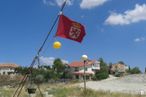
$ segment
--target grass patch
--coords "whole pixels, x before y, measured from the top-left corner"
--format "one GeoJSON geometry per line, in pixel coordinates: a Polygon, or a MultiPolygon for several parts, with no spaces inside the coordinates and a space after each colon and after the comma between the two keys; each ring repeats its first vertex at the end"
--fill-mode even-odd
{"type": "MultiPolygon", "coordinates": [[[[112,93],[108,91],[107,92],[101,91],[95,91],[91,89],[87,89],[86,92],[83,90],[83,88],[76,87],[71,84],[72,85],[50,85],[46,84],[41,86],[40,85],[42,92],[46,91],[50,94],[51,94],[55,95],[52,97],[146,97],[146,95],[144,96],[136,95],[132,94],[116,93],[112,93]]],[[[0,97],[12,97],[13,94],[16,89],[14,88],[0,88],[0,97]]],[[[21,97],[29,97],[26,90],[24,88],[20,96],[21,97]]],[[[37,97],[41,97],[41,95],[40,95],[38,90],[37,89],[36,96],[37,97]]]]}
{"type": "Polygon", "coordinates": [[[96,91],[89,89],[86,90],[86,92],[82,89],[84,88],[74,87],[62,87],[64,88],[59,87],[58,88],[54,88],[52,89],[56,92],[53,93],[55,97],[146,97],[146,96],[136,95],[131,94],[117,93],[106,92],[100,91],[96,91]]]}
{"type": "Polygon", "coordinates": [[[11,95],[13,91],[14,90],[6,89],[0,89],[0,97],[11,97],[11,95]]]}

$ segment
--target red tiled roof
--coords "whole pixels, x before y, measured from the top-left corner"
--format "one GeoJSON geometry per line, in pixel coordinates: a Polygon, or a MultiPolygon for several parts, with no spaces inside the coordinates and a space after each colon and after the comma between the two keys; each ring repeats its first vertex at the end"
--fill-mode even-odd
{"type": "MultiPolygon", "coordinates": [[[[83,67],[84,65],[84,62],[80,61],[75,61],[70,64],[68,65],[71,67],[83,67]]],[[[95,61],[96,60],[91,60],[87,61],[87,63],[85,65],[85,66],[89,66],[93,64],[95,61]]]]}
{"type": "Polygon", "coordinates": [[[0,68],[15,68],[20,67],[18,65],[14,64],[0,64],[0,68]]]}

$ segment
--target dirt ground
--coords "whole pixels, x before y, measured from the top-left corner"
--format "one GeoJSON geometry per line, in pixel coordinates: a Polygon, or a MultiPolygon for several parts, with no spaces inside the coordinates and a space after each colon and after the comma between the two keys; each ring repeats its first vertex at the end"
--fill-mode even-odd
{"type": "MultiPolygon", "coordinates": [[[[107,79],[102,81],[88,81],[86,84],[88,89],[89,88],[96,90],[100,90],[114,92],[127,93],[138,94],[142,93],[146,94],[146,74],[141,74],[139,75],[130,75],[123,77],[118,78],[111,76],[109,76],[111,77],[107,79]]],[[[82,87],[85,85],[82,83],[80,84],[78,85],[82,87]]]]}

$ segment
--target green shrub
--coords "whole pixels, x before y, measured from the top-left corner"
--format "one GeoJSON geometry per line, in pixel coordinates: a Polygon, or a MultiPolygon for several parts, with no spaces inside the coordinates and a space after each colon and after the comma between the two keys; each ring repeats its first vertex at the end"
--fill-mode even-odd
{"type": "Polygon", "coordinates": [[[108,68],[107,64],[104,62],[102,58],[99,59],[100,65],[100,71],[97,71],[95,74],[96,79],[99,80],[105,79],[109,77],[108,68]]]}
{"type": "Polygon", "coordinates": [[[105,79],[109,77],[109,74],[108,73],[103,71],[104,72],[97,72],[96,75],[96,79],[99,80],[105,79]]]}
{"type": "Polygon", "coordinates": [[[96,75],[92,76],[92,80],[95,80],[93,81],[97,80],[96,76],[94,76],[96,75]]]}
{"type": "Polygon", "coordinates": [[[121,72],[117,72],[119,71],[115,72],[115,76],[118,77],[124,76],[123,75],[123,73],[121,72]]]}
{"type": "Polygon", "coordinates": [[[141,72],[139,68],[137,67],[135,67],[129,71],[131,72],[129,73],[134,74],[140,74],[141,72]]]}

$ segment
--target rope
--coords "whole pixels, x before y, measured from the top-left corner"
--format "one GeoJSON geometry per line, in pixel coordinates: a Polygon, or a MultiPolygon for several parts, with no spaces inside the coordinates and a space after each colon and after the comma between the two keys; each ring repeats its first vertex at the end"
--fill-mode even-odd
{"type": "Polygon", "coordinates": [[[43,97],[43,95],[39,85],[37,85],[38,89],[40,93],[41,97],[43,97]]]}
{"type": "Polygon", "coordinates": [[[21,86],[25,80],[27,76],[28,75],[25,75],[20,83],[13,96],[14,97],[15,97],[18,91],[18,89],[19,91],[21,86]]]}
{"type": "Polygon", "coordinates": [[[42,45],[38,51],[37,53],[39,56],[39,54],[42,50],[48,38],[51,33],[57,22],[59,17],[60,17],[60,12],[61,14],[66,4],[67,0],[65,0],[61,8],[61,10],[60,10],[58,15],[57,15],[55,20],[52,26],[45,39],[42,45]]]}
{"type": "Polygon", "coordinates": [[[30,66],[29,67],[28,71],[24,76],[18,87],[15,92],[13,96],[14,97],[19,97],[22,90],[25,84],[29,73],[31,73],[31,71],[33,67],[38,56],[42,50],[48,39],[48,37],[49,37],[57,22],[60,16],[60,12],[61,14],[66,4],[67,0],[65,0],[60,10],[58,15],[57,15],[55,20],[47,35],[44,41],[41,46],[37,52],[37,55],[34,57],[32,62],[30,66]],[[17,92],[18,92],[18,93],[17,94],[17,92]]]}
{"type": "Polygon", "coordinates": [[[37,58],[38,68],[40,68],[40,55],[38,55],[37,58]]]}
{"type": "Polygon", "coordinates": [[[34,66],[35,61],[37,57],[35,57],[32,62],[32,63],[29,67],[28,71],[27,71],[22,79],[22,81],[20,83],[13,96],[14,97],[19,97],[20,94],[22,89],[26,82],[27,76],[28,78],[28,74],[30,74],[33,66],[34,66]],[[18,92],[18,93],[17,94],[17,92],[18,92]],[[16,96],[16,95],[17,95],[18,96],[16,96]]]}

